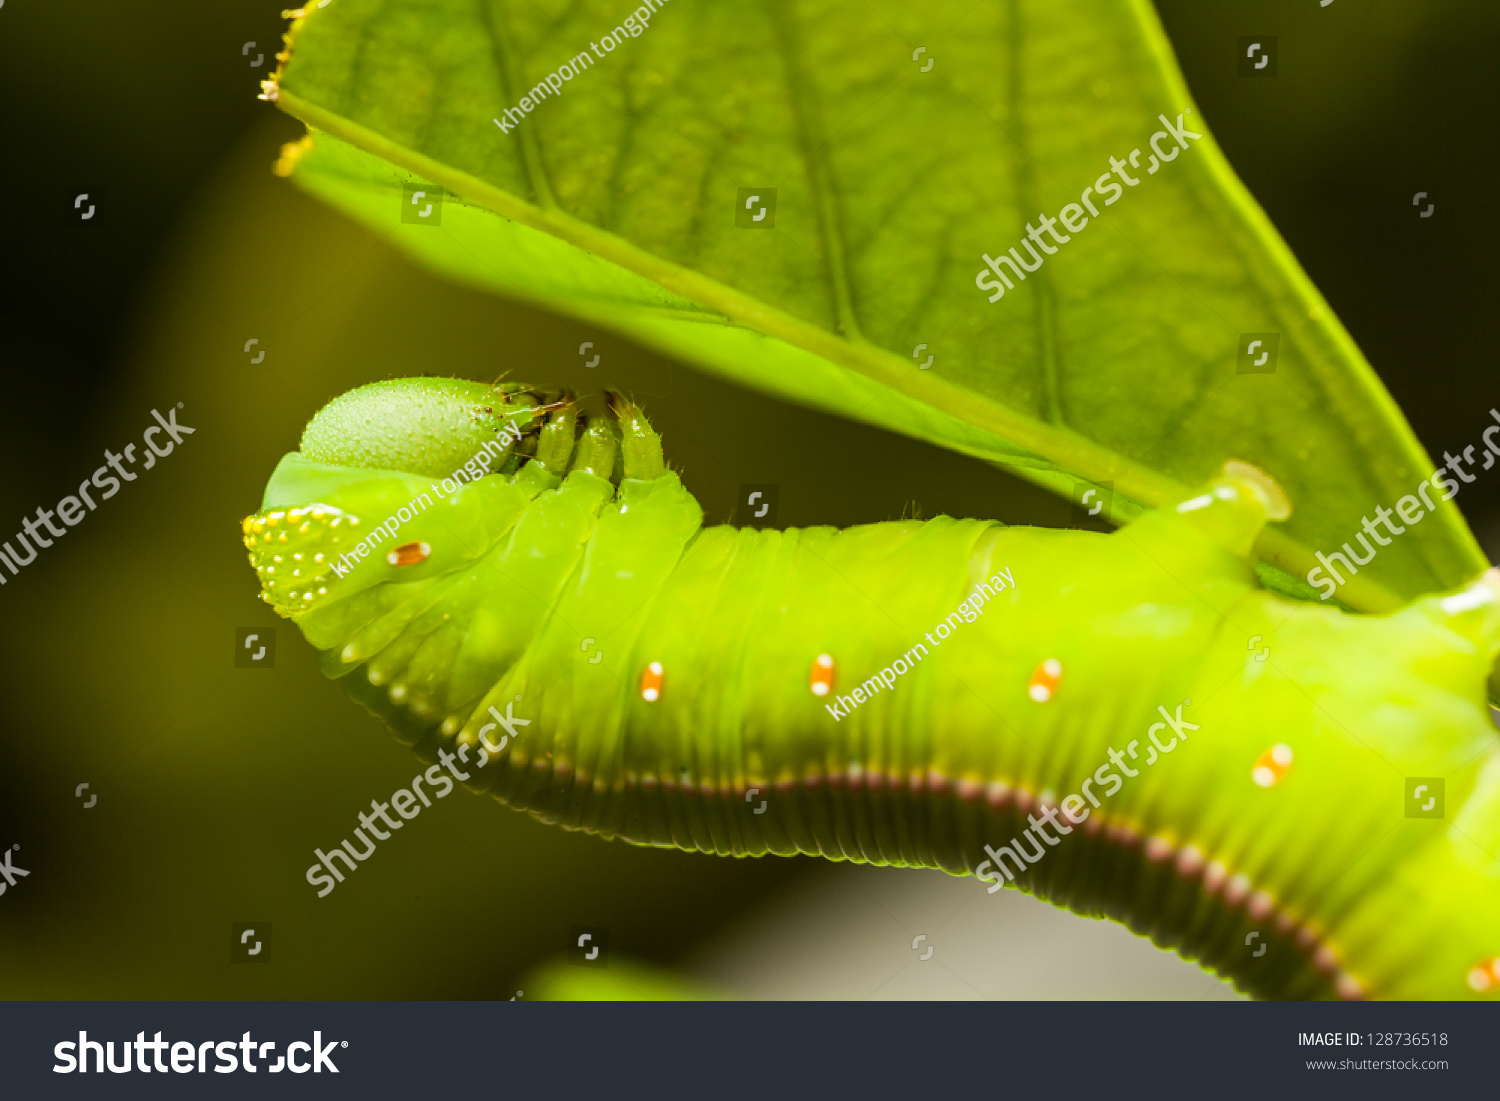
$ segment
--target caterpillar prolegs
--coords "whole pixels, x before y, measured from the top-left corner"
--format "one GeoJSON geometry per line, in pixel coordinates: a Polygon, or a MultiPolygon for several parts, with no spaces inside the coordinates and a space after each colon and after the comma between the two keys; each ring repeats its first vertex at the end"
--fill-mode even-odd
{"type": "Polygon", "coordinates": [[[1257,586],[1248,552],[1263,524],[1288,512],[1278,486],[1255,468],[1232,462],[1202,491],[1107,535],[946,518],[776,532],[702,526],[702,509],[663,462],[660,441],[636,405],[612,394],[608,416],[583,418],[569,395],[435,378],[363,386],[325,407],[279,466],[243,531],[266,598],[322,652],[323,668],[424,756],[469,785],[550,822],[639,843],[730,855],[799,854],[975,873],[990,887],[1016,886],[1079,913],[1112,918],[1265,997],[1479,997],[1500,989],[1500,756],[1483,689],[1500,644],[1500,584],[1493,571],[1457,593],[1426,597],[1389,616],[1357,616],[1280,599],[1257,586]]]}

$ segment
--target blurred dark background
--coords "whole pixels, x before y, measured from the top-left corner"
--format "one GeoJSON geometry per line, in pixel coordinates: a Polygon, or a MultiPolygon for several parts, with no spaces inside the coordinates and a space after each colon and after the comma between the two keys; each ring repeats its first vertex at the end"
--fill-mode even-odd
{"type": "MultiPolygon", "coordinates": [[[[6,262],[0,305],[0,536],[62,496],[172,404],[199,433],[1,588],[0,845],[23,844],[13,862],[34,872],[0,900],[0,997],[496,997],[528,964],[558,952],[568,926],[610,926],[615,951],[670,965],[761,899],[828,871],[814,861],[715,861],[567,836],[472,797],[449,800],[322,902],[300,880],[312,848],[349,836],[355,813],[410,779],[405,750],[319,676],[310,649],[283,623],[276,669],[235,673],[230,658],[235,627],[278,625],[256,596],[234,529],[307,416],[332,393],[370,379],[424,370],[545,380],[574,367],[579,339],[596,339],[607,360],[596,381],[637,391],[713,521],[725,521],[737,482],[782,482],[781,524],[850,523],[941,512],[1062,525],[1067,505],[978,462],[743,392],[577,324],[441,283],[268,172],[279,147],[303,128],[254,96],[280,45],[280,4],[263,0],[124,5],[85,0],[6,0],[0,10],[0,237],[6,262]],[[269,969],[229,964],[230,922],[273,921],[277,956],[269,969]],[[253,370],[242,344],[254,336],[268,357],[253,370]],[[73,790],[87,780],[100,802],[84,811],[73,790]],[[72,203],[85,192],[97,215],[81,224],[72,203]]],[[[1500,399],[1492,357],[1500,129],[1495,89],[1500,7],[1489,0],[1157,1],[1190,87],[1232,163],[1362,348],[1433,456],[1474,442],[1500,399]],[[1279,76],[1251,81],[1236,76],[1237,39],[1249,34],[1279,36],[1279,76]],[[1412,200],[1420,190],[1436,210],[1423,220],[1412,200]]],[[[1500,476],[1467,488],[1457,501],[1493,560],[1500,549],[1500,476]]]]}

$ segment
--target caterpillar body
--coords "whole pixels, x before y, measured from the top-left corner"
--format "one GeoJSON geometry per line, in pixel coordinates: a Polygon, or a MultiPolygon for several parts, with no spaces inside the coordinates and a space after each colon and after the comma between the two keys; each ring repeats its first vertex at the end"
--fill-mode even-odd
{"type": "Polygon", "coordinates": [[[322,652],[323,668],[410,745],[466,784],[549,822],[638,843],[729,855],[802,854],[974,874],[992,891],[1015,886],[1081,914],[1112,918],[1264,997],[1483,997],[1500,988],[1500,742],[1489,718],[1484,686],[1500,644],[1500,578],[1492,571],[1456,593],[1426,597],[1389,616],[1357,616],[1280,599],[1257,586],[1249,554],[1262,525],[1290,511],[1278,485],[1252,466],[1231,462],[1202,492],[1105,535],[948,518],[778,532],[702,526],[702,509],[662,461],[660,441],[635,404],[612,394],[608,417],[580,418],[570,396],[442,379],[409,379],[363,387],[329,403],[278,467],[243,534],[266,598],[322,652]]]}

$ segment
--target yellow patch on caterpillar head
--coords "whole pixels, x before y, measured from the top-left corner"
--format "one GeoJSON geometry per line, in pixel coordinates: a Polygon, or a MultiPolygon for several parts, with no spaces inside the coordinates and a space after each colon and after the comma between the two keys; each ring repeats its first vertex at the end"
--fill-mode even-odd
{"type": "Polygon", "coordinates": [[[328,595],[330,584],[339,580],[333,566],[346,546],[351,547],[359,540],[358,519],[332,506],[318,504],[300,508],[268,510],[246,517],[242,522],[243,542],[249,552],[249,559],[260,580],[263,600],[272,605],[279,614],[292,619],[314,607],[328,595]]]}

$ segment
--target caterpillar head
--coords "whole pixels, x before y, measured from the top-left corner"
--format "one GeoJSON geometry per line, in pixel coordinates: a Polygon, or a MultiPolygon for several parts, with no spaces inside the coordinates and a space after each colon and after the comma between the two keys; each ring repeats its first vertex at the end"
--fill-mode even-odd
{"type": "Polygon", "coordinates": [[[281,614],[298,619],[338,597],[349,597],[388,581],[419,582],[476,560],[515,521],[530,499],[575,472],[610,482],[618,463],[626,480],[651,480],[663,475],[660,441],[636,405],[619,394],[609,394],[607,416],[579,416],[573,395],[512,384],[492,386],[452,378],[413,378],[369,384],[335,398],[308,422],[299,451],[285,456],[268,484],[261,510],[242,521],[242,536],[262,585],[262,597],[281,614]]]}
{"type": "Polygon", "coordinates": [[[508,450],[536,426],[558,396],[514,383],[490,385],[452,378],[406,378],[367,384],[334,398],[313,417],[303,433],[300,452],[308,460],[329,465],[394,471],[436,478],[446,476],[487,445],[498,443],[508,450]]]}

